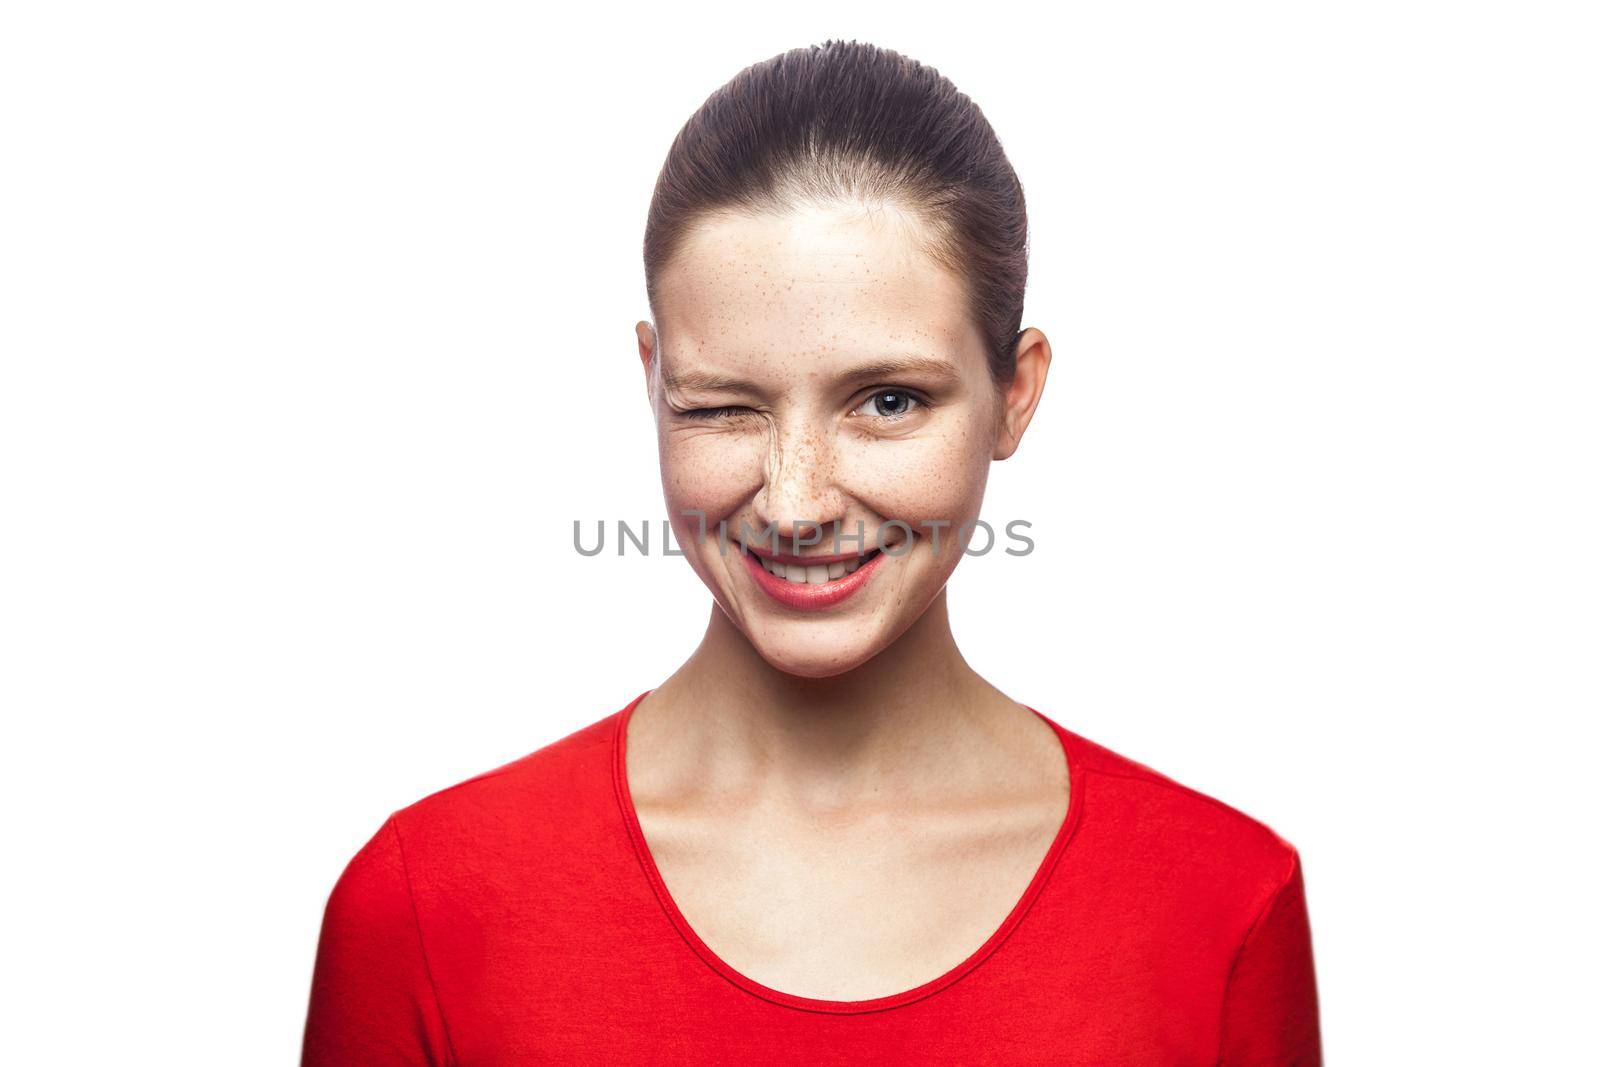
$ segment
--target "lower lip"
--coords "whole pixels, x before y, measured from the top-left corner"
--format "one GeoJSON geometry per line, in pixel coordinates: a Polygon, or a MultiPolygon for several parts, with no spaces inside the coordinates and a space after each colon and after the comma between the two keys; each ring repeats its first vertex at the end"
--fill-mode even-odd
{"type": "Polygon", "coordinates": [[[772,598],[786,606],[800,610],[818,610],[834,606],[852,595],[865,585],[885,557],[885,553],[881,550],[868,561],[843,577],[820,585],[792,582],[772,574],[763,567],[754,553],[741,550],[745,563],[757,584],[772,598]]]}

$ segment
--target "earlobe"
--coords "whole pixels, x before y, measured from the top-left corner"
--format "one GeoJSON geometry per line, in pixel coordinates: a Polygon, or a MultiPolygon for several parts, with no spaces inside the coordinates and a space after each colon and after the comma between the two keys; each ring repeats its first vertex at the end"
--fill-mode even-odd
{"type": "Polygon", "coordinates": [[[1015,451],[1014,437],[1011,424],[1011,391],[1009,388],[1000,395],[1000,406],[996,416],[995,431],[995,443],[992,455],[993,461],[1003,461],[1015,451]]]}
{"type": "Polygon", "coordinates": [[[1020,444],[1020,432],[1015,428],[1011,411],[1008,409],[1002,418],[993,459],[997,461],[1002,461],[1011,457],[1017,450],[1020,444]]]}
{"type": "Polygon", "coordinates": [[[646,320],[640,320],[636,325],[636,338],[641,360],[648,367],[653,355],[655,347],[655,332],[651,323],[646,320]]]}
{"type": "Polygon", "coordinates": [[[996,445],[992,457],[993,461],[1002,461],[1010,457],[1015,451],[1015,438],[1011,432],[1008,419],[1002,417],[996,445]]]}

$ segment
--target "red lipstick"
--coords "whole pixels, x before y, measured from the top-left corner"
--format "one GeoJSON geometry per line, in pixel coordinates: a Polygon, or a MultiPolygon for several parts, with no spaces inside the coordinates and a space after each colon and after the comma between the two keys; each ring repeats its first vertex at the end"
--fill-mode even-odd
{"type": "Polygon", "coordinates": [[[766,570],[754,553],[745,550],[740,553],[752,578],[772,598],[785,606],[801,610],[820,610],[840,603],[863,587],[882,563],[884,554],[880,549],[854,571],[840,578],[819,584],[793,582],[775,575],[766,570]]]}

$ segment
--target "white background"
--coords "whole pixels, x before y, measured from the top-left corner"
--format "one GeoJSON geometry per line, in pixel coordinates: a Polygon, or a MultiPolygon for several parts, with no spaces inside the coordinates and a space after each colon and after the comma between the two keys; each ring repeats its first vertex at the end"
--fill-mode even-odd
{"type": "Polygon", "coordinates": [[[877,42],[936,66],[985,109],[1025,184],[1033,234],[1026,321],[1048,333],[1057,359],[1022,452],[994,468],[985,515],[1033,522],[1034,555],[969,558],[950,585],[957,635],[971,663],[1004,690],[1077,731],[1264,819],[1304,854],[1330,1063],[1565,1063],[1593,1050],[1593,758],[1597,637],[1597,36],[1583,4],[1390,3],[1099,5],[755,5],[628,12],[591,4],[557,25],[529,4],[14,4],[0,18],[0,540],[0,693],[4,714],[6,1059],[19,1063],[285,1064],[296,1060],[321,909],[341,867],[392,810],[594,722],[661,680],[693,649],[711,600],[682,559],[576,555],[571,523],[663,518],[654,440],[631,332],[645,308],[639,250],[648,198],[669,141],[705,96],[746,64],[833,36],[877,42]]]}

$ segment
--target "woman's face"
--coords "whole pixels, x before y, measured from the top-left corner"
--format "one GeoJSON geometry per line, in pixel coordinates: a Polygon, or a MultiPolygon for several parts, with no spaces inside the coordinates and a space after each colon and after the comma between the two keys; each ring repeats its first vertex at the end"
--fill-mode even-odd
{"type": "Polygon", "coordinates": [[[1015,445],[996,447],[1004,401],[991,376],[960,280],[925,255],[918,222],[894,208],[840,205],[802,208],[765,217],[710,217],[703,220],[658,278],[658,324],[639,324],[640,345],[657,419],[663,486],[676,541],[724,611],[770,664],[795,675],[824,678],[851,669],[882,651],[918,619],[943,588],[979,515],[990,463],[1015,445]]]}

